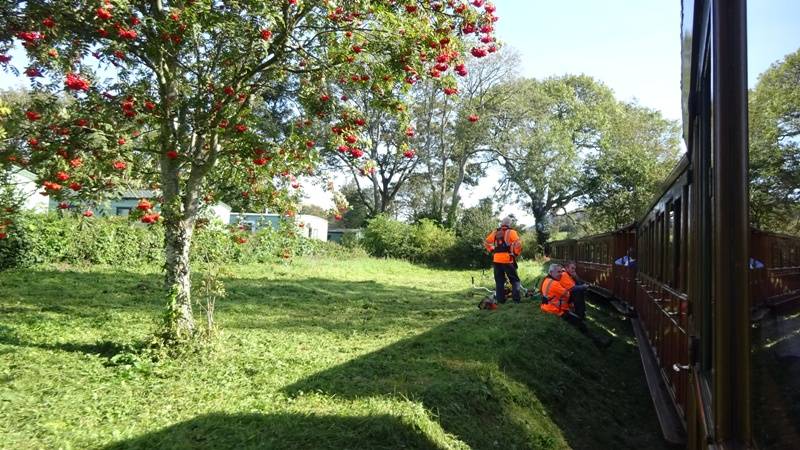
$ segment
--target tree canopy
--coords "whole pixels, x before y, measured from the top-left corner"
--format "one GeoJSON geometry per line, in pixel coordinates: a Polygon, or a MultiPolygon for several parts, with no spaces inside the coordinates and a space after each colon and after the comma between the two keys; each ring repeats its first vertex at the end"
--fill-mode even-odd
{"type": "Polygon", "coordinates": [[[760,76],[757,85],[750,93],[749,104],[750,151],[749,156],[750,194],[750,211],[751,221],[757,228],[800,234],[800,140],[800,55],[800,49],[774,64],[760,76]]]}
{"type": "Polygon", "coordinates": [[[498,87],[513,92],[501,113],[496,116],[492,127],[494,151],[503,171],[503,181],[511,198],[518,200],[535,218],[538,244],[543,246],[549,235],[549,221],[553,213],[564,207],[584,193],[581,184],[584,163],[588,154],[601,151],[604,133],[608,126],[608,117],[615,104],[611,90],[588,76],[567,75],[540,80],[521,80],[498,87]]]}
{"type": "Polygon", "coordinates": [[[583,181],[585,194],[580,199],[580,204],[586,207],[588,220],[596,231],[608,231],[628,225],[638,220],[658,193],[663,182],[678,161],[680,128],[677,122],[663,118],[659,112],[633,104],[622,103],[609,116],[609,127],[603,138],[603,150],[592,154],[587,158],[583,181]]]}
{"type": "Polygon", "coordinates": [[[6,71],[24,71],[36,95],[28,108],[10,115],[5,125],[16,138],[24,137],[23,145],[12,145],[8,138],[0,150],[2,165],[21,164],[35,173],[47,194],[64,202],[100,201],[126,187],[143,185],[161,191],[160,206],[149,201],[140,205],[138,217],[147,222],[163,221],[166,232],[166,286],[174,292],[172,321],[179,335],[193,330],[188,257],[194,223],[203,205],[229,193],[231,187],[247,187],[238,193],[254,205],[264,205],[293,217],[298,207],[290,192],[298,174],[313,172],[323,150],[365,141],[358,121],[364,114],[352,100],[354,92],[369,92],[374,106],[403,118],[407,110],[401,94],[421,79],[435,79],[446,89],[455,85],[453,73],[462,72],[466,51],[479,58],[497,50],[492,34],[496,18],[492,3],[430,2],[295,0],[268,1],[252,0],[105,0],[99,4],[66,0],[31,0],[3,5],[0,17],[0,63],[6,71]],[[30,63],[19,68],[7,53],[15,44],[24,47],[30,63]],[[262,114],[271,107],[281,115],[262,114]]]}

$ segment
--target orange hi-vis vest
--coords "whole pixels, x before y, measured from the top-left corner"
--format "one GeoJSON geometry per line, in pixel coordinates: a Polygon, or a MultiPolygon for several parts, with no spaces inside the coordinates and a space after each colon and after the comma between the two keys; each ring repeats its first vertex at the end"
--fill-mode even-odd
{"type": "Polygon", "coordinates": [[[521,241],[516,231],[508,227],[502,227],[489,233],[485,241],[485,247],[488,251],[493,253],[493,263],[509,264],[514,262],[514,257],[519,256],[522,250],[521,241]]]}
{"type": "Polygon", "coordinates": [[[541,304],[540,309],[544,312],[558,315],[559,316],[570,310],[570,292],[558,281],[548,275],[543,281],[540,288],[542,294],[547,301],[541,304]]]}
{"type": "Polygon", "coordinates": [[[559,281],[562,286],[566,289],[568,290],[573,288],[576,284],[574,280],[569,274],[569,273],[565,271],[565,272],[562,273],[561,278],[559,281]]]}

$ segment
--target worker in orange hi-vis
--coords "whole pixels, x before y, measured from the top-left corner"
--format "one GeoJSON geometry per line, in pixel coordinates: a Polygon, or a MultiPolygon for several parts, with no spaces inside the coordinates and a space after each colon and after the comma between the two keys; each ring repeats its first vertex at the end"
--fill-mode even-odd
{"type": "Polygon", "coordinates": [[[542,303],[539,308],[544,312],[562,316],[570,311],[571,304],[570,301],[570,290],[562,284],[562,279],[565,272],[564,268],[558,264],[551,264],[547,275],[542,281],[540,288],[543,298],[542,303]]]}
{"type": "Polygon", "coordinates": [[[609,346],[612,342],[610,338],[601,336],[594,333],[589,330],[582,317],[575,313],[571,295],[574,291],[575,286],[574,281],[561,264],[551,264],[548,271],[548,275],[542,280],[540,288],[543,298],[540,307],[541,311],[559,316],[572,325],[576,326],[580,332],[588,337],[599,347],[604,348],[609,346]],[[565,287],[565,285],[571,285],[572,289],[565,287]]]}
{"type": "Polygon", "coordinates": [[[505,280],[508,279],[512,286],[512,298],[515,303],[520,303],[520,279],[517,273],[517,265],[516,260],[522,252],[522,244],[517,231],[512,228],[512,221],[511,217],[506,217],[502,219],[499,227],[488,234],[485,240],[485,247],[493,256],[493,263],[494,277],[496,285],[496,301],[500,303],[505,303],[505,280]]]}

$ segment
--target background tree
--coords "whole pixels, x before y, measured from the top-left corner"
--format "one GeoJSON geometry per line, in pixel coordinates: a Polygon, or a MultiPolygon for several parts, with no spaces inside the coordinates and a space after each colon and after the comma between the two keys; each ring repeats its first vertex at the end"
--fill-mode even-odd
{"type": "MultiPolygon", "coordinates": [[[[237,179],[251,187],[240,195],[292,217],[297,207],[286,193],[294,175],[312,171],[318,159],[318,141],[332,146],[344,140],[328,128],[344,112],[356,111],[356,106],[339,95],[345,89],[367,90],[380,98],[385,109],[404,109],[398,98],[408,83],[428,76],[432,62],[427,54],[444,55],[456,62],[463,59],[463,37],[493,30],[494,7],[487,3],[482,10],[467,4],[361,1],[339,4],[321,1],[108,0],[100,4],[77,3],[70,0],[32,0],[5,5],[0,20],[0,63],[9,71],[17,70],[6,53],[16,43],[24,47],[31,62],[24,70],[38,96],[29,109],[12,114],[6,123],[16,136],[26,136],[25,146],[3,146],[0,158],[4,165],[16,160],[34,171],[48,194],[61,199],[97,199],[143,180],[163,194],[160,215],[149,202],[140,206],[148,221],[163,220],[165,228],[165,286],[171,291],[170,334],[177,338],[193,334],[189,254],[195,221],[205,201],[220,197],[218,179],[237,179]],[[253,112],[277,81],[291,88],[291,125],[278,128],[253,112]],[[56,101],[66,95],[70,102],[56,101]]],[[[484,55],[492,49],[478,42],[470,52],[484,55]]]]}
{"type": "Polygon", "coordinates": [[[459,265],[470,267],[489,267],[491,263],[491,257],[487,255],[484,246],[484,241],[489,232],[498,226],[499,221],[493,210],[494,206],[491,198],[480,199],[476,206],[464,209],[455,227],[456,241],[453,251],[453,262],[459,265]]]}
{"type": "Polygon", "coordinates": [[[460,73],[471,75],[459,80],[458,91],[449,95],[431,84],[423,85],[415,93],[413,111],[420,135],[419,152],[423,175],[419,179],[426,182],[427,186],[420,184],[415,193],[424,197],[425,211],[418,211],[413,215],[427,217],[451,227],[455,226],[457,213],[461,203],[461,190],[464,185],[476,185],[484,175],[487,165],[486,158],[482,158],[490,147],[484,123],[491,123],[491,116],[501,110],[510,93],[509,91],[495,90],[494,87],[515,77],[519,66],[519,55],[511,49],[506,48],[479,62],[472,59],[460,73]]]}
{"type": "Polygon", "coordinates": [[[616,103],[609,88],[587,76],[566,75],[542,80],[520,80],[505,84],[497,88],[510,93],[504,109],[493,118],[493,123],[489,125],[496,158],[503,170],[502,184],[508,196],[523,205],[535,217],[538,246],[543,246],[549,236],[549,222],[553,213],[563,208],[583,194],[582,177],[587,156],[602,149],[603,138],[608,126],[608,115],[616,103]]]}
{"type": "Polygon", "coordinates": [[[751,223],[758,228],[800,234],[800,143],[798,139],[800,135],[800,49],[774,64],[760,76],[757,85],[750,93],[749,106],[750,151],[749,155],[750,197],[751,223]]]}
{"type": "Polygon", "coordinates": [[[633,104],[622,103],[608,117],[609,121],[602,145],[602,151],[592,153],[587,159],[582,185],[584,191],[579,203],[586,207],[587,218],[597,232],[610,231],[632,223],[640,218],[659,191],[661,185],[677,162],[680,150],[680,125],[676,122],[663,118],[659,112],[633,104]]]}
{"type": "Polygon", "coordinates": [[[326,151],[327,170],[348,175],[356,194],[354,200],[367,209],[369,217],[373,217],[391,210],[398,194],[415,170],[419,161],[413,146],[415,133],[409,124],[405,110],[387,109],[384,98],[371,92],[344,94],[358,105],[360,113],[345,110],[331,130],[345,141],[326,151]]]}

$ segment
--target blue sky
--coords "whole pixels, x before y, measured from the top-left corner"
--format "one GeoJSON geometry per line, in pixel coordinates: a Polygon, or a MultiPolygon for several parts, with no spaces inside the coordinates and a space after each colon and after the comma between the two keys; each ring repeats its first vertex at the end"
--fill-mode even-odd
{"type": "MultiPolygon", "coordinates": [[[[567,73],[585,73],[602,81],[614,90],[618,98],[628,100],[635,98],[643,105],[660,110],[667,117],[680,120],[680,31],[681,9],[679,0],[564,0],[560,1],[494,0],[500,20],[497,24],[497,35],[507,44],[522,53],[523,75],[536,78],[567,73]]],[[[800,0],[751,0],[748,5],[749,69],[752,87],[756,76],[776,60],[800,47],[800,0]]]]}

